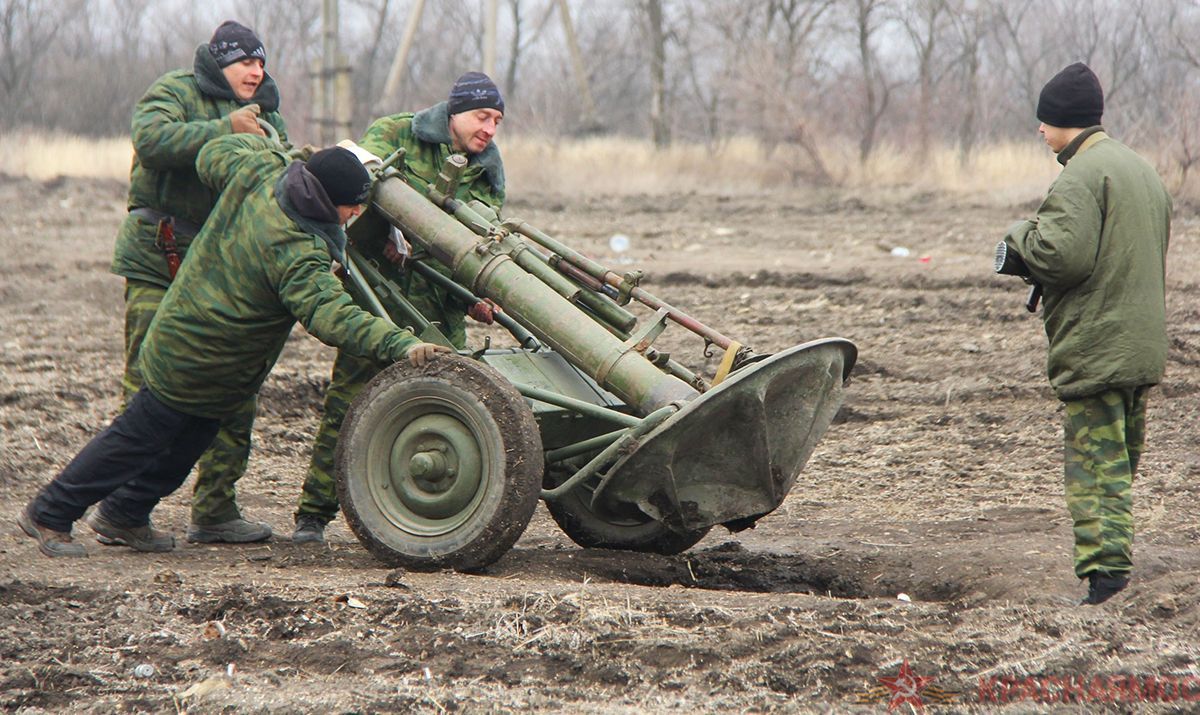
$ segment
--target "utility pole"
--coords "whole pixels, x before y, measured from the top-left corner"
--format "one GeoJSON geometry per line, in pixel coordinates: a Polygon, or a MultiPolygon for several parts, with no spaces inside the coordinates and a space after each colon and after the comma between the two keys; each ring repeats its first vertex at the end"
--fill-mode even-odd
{"type": "Polygon", "coordinates": [[[496,77],[497,34],[498,0],[485,0],[484,29],[483,72],[490,77],[496,77]]]}
{"type": "Polygon", "coordinates": [[[415,0],[408,17],[399,47],[394,58],[382,91],[375,106],[376,114],[388,114],[393,102],[397,99],[396,95],[403,80],[407,65],[407,58],[413,44],[423,11],[424,5],[424,0],[415,0]]]}
{"type": "Polygon", "coordinates": [[[319,69],[314,72],[313,111],[315,126],[314,135],[322,145],[331,144],[340,139],[350,138],[352,102],[349,61],[339,50],[339,23],[338,0],[322,0],[322,54],[319,69]]]}

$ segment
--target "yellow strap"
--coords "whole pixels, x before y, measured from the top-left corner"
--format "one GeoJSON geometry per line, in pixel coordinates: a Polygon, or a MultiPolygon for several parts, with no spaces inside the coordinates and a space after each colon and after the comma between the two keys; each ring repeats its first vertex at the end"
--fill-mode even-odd
{"type": "Polygon", "coordinates": [[[728,375],[733,365],[734,359],[742,346],[741,344],[732,340],[730,345],[727,349],[717,370],[716,374],[711,383],[714,387],[722,382],[728,375]]]}

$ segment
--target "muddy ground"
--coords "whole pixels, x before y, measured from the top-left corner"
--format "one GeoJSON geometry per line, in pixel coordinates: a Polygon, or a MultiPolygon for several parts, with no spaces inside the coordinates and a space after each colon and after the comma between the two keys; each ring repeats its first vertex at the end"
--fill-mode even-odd
{"type": "MultiPolygon", "coordinates": [[[[1060,480],[1060,410],[1043,377],[1044,339],[1038,319],[1022,311],[1023,285],[990,275],[990,250],[1006,225],[1036,207],[911,194],[798,191],[767,196],[613,197],[579,202],[556,196],[514,195],[509,210],[607,261],[613,232],[630,236],[629,266],[647,270],[649,289],[762,352],[834,334],[856,341],[861,353],[844,408],[783,506],[752,530],[732,535],[719,527],[688,553],[669,557],[578,549],[541,508],[512,552],[481,574],[399,572],[376,563],[338,519],[326,548],[297,548],[287,540],[333,351],[297,331],[263,392],[251,467],[239,490],[246,513],[275,527],[275,540],[254,546],[183,546],[171,554],[145,555],[98,545],[77,529],[92,553],[86,561],[47,561],[12,523],[20,507],[117,412],[121,367],[122,282],[107,272],[113,236],[122,214],[123,184],[2,179],[0,306],[0,708],[21,712],[817,712],[1004,711],[1194,710],[1200,695],[1200,547],[1197,396],[1200,391],[1200,224],[1193,210],[1180,209],[1171,246],[1168,305],[1172,340],[1167,379],[1150,400],[1148,449],[1135,490],[1137,579],[1101,608],[1076,606],[1084,590],[1071,573],[1071,535],[1060,480]],[[1058,691],[1033,689],[1048,678],[1094,679],[1122,674],[1178,686],[1138,693],[1110,684],[1089,693],[1131,702],[1052,705],[1058,691]],[[888,685],[907,664],[921,686],[909,703],[896,699],[888,685]]],[[[712,373],[698,340],[671,329],[661,342],[685,363],[712,373]]],[[[157,524],[183,534],[191,481],[156,511],[157,524]]]]}

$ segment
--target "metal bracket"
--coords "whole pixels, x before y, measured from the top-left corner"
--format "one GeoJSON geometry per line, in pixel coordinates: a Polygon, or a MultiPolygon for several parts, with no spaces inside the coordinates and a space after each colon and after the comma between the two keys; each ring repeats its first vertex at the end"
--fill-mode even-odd
{"type": "Polygon", "coordinates": [[[654,318],[636,332],[631,334],[629,338],[622,344],[621,352],[624,353],[632,350],[639,353],[644,354],[658,336],[664,331],[667,326],[669,311],[661,307],[655,314],[654,318]]]}
{"type": "Polygon", "coordinates": [[[617,300],[618,304],[623,306],[630,302],[632,291],[639,286],[640,282],[644,275],[643,271],[637,270],[625,273],[619,286],[617,300]]]}

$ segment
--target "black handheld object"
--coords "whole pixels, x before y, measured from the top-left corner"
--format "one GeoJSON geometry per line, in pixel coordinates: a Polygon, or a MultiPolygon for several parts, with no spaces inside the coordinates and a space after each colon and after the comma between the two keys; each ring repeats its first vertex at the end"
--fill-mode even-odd
{"type": "Polygon", "coordinates": [[[996,245],[994,269],[997,274],[1014,275],[1019,277],[1031,286],[1025,304],[1026,310],[1031,313],[1036,312],[1043,290],[1041,284],[1033,279],[1027,265],[1017,253],[1009,250],[1007,245],[1003,240],[996,245]]]}

